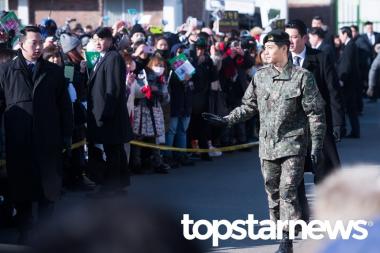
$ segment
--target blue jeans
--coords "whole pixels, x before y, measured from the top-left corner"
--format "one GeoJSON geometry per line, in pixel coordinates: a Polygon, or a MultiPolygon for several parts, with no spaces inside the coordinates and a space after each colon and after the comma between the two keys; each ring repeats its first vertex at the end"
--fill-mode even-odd
{"type": "MultiPolygon", "coordinates": [[[[190,120],[190,116],[186,116],[188,117],[171,117],[170,120],[169,128],[166,134],[166,145],[169,146],[174,146],[174,143],[176,139],[176,141],[175,146],[181,148],[186,148],[187,146],[187,131],[189,124],[190,120]]],[[[165,156],[169,156],[169,157],[173,156],[171,151],[167,151],[166,153],[165,151],[165,156]]]]}

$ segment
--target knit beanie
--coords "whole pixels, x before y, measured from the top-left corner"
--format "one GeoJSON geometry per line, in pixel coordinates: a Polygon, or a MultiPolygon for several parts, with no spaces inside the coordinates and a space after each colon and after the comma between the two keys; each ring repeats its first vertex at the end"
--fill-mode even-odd
{"type": "Polygon", "coordinates": [[[79,39],[73,36],[71,36],[68,34],[61,34],[60,38],[60,42],[62,49],[63,53],[65,53],[65,54],[74,49],[81,43],[79,39]]]}
{"type": "Polygon", "coordinates": [[[145,31],[141,25],[139,24],[135,24],[132,28],[130,35],[132,38],[133,34],[140,32],[138,33],[143,33],[145,36],[145,31]]]}

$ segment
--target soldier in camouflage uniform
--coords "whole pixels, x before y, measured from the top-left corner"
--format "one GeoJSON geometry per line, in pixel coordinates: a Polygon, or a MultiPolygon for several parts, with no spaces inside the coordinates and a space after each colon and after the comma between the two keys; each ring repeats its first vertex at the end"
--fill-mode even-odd
{"type": "MultiPolygon", "coordinates": [[[[242,105],[236,108],[228,115],[223,118],[208,113],[203,116],[212,123],[232,125],[249,119],[257,113],[260,114],[259,153],[261,161],[261,167],[269,203],[270,217],[273,221],[282,220],[297,220],[301,218],[301,213],[297,197],[297,189],[303,177],[304,169],[304,163],[310,135],[312,146],[312,160],[317,163],[321,152],[326,126],[325,121],[324,102],[318,89],[313,76],[310,72],[300,67],[295,66],[288,61],[289,37],[285,32],[276,30],[269,33],[264,39],[265,52],[270,64],[260,69],[247,89],[242,100],[242,105]]],[[[292,252],[292,242],[289,238],[287,228],[284,228],[283,238],[278,253],[292,252]]]]}

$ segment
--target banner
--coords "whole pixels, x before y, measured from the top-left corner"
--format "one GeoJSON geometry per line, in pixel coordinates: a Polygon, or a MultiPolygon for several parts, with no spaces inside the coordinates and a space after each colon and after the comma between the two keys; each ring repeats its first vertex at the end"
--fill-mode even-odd
{"type": "Polygon", "coordinates": [[[10,11],[4,16],[0,18],[0,24],[3,29],[8,33],[10,32],[8,31],[14,30],[17,35],[22,28],[23,28],[18,18],[14,12],[12,11],[10,11]]]}
{"type": "Polygon", "coordinates": [[[0,18],[0,28],[3,30],[6,35],[7,41],[9,37],[12,40],[10,41],[12,45],[18,40],[20,36],[20,32],[23,28],[23,27],[15,13],[12,11],[10,11],[0,18]]]}
{"type": "Polygon", "coordinates": [[[100,57],[100,53],[98,52],[89,51],[88,53],[86,50],[85,55],[88,69],[92,69],[94,68],[96,63],[97,63],[98,58],[100,57]]]}
{"type": "Polygon", "coordinates": [[[223,15],[221,20],[219,20],[219,28],[218,32],[222,32],[224,33],[231,32],[231,30],[240,28],[239,27],[239,13],[236,11],[224,11],[223,15]]]}
{"type": "Polygon", "coordinates": [[[184,54],[181,54],[169,60],[169,65],[170,63],[171,67],[181,81],[185,80],[187,75],[188,76],[190,77],[195,73],[195,69],[184,54]]]}
{"type": "Polygon", "coordinates": [[[163,34],[163,27],[157,26],[151,26],[149,29],[150,33],[153,34],[157,35],[162,34],[163,34]]]}

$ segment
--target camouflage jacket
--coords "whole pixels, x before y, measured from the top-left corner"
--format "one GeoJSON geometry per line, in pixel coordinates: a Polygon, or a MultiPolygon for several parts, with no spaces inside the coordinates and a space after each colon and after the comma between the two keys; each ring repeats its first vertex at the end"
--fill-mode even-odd
{"type": "Polygon", "coordinates": [[[309,135],[311,138],[312,150],[321,150],[326,129],[324,102],[318,89],[313,76],[309,71],[296,66],[289,62],[281,73],[275,69],[273,65],[269,65],[259,69],[246,91],[242,101],[242,105],[234,109],[230,114],[224,117],[228,120],[229,125],[239,122],[247,120],[258,113],[260,117],[259,148],[259,155],[261,159],[274,160],[283,157],[297,155],[306,155],[309,141],[309,135]]]}

